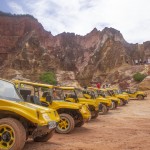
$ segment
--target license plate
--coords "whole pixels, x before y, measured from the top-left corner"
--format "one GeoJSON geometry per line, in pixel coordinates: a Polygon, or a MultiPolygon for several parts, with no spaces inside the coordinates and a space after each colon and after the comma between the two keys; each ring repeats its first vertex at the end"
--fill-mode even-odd
{"type": "Polygon", "coordinates": [[[49,129],[57,128],[56,127],[56,122],[49,122],[49,129]]]}

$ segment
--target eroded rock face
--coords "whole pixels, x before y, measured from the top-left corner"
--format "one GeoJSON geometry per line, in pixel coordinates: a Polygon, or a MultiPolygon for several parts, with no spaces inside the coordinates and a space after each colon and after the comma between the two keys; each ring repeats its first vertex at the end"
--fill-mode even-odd
{"type": "Polygon", "coordinates": [[[150,75],[146,77],[139,85],[139,89],[142,90],[150,90],[150,75]]]}
{"type": "Polygon", "coordinates": [[[56,77],[59,85],[64,86],[69,86],[80,87],[80,86],[77,80],[76,79],[75,75],[73,71],[60,71],[56,72],[56,77]]]}
{"type": "MultiPolygon", "coordinates": [[[[137,65],[133,66],[129,65],[125,65],[123,66],[122,66],[118,68],[111,70],[108,75],[104,78],[104,83],[110,83],[110,84],[118,87],[118,85],[121,89],[125,89],[131,87],[136,88],[143,87],[143,88],[139,88],[143,90],[144,90],[144,85],[146,87],[148,87],[148,85],[150,89],[150,86],[150,85],[146,84],[147,80],[146,79],[140,83],[141,82],[137,82],[133,79],[133,75],[138,72],[146,75],[147,77],[150,76],[150,65],[137,65]],[[143,86],[140,86],[141,85],[143,86]]],[[[148,91],[148,88],[147,89],[148,91]]]]}
{"type": "MultiPolygon", "coordinates": [[[[75,77],[82,85],[91,83],[89,81],[104,81],[112,70],[121,66],[126,65],[133,65],[135,62],[135,60],[142,61],[147,61],[150,56],[150,42],[146,42],[140,45],[138,44],[130,44],[126,42],[120,32],[112,28],[105,28],[104,30],[100,31],[95,28],[91,32],[84,36],[76,35],[73,33],[62,33],[54,36],[49,32],[45,31],[41,24],[37,20],[31,16],[28,15],[16,16],[0,13],[0,77],[6,78],[10,79],[13,73],[15,75],[11,70],[17,71],[21,73],[23,77],[28,78],[34,81],[38,80],[40,74],[45,71],[53,71],[57,72],[62,71],[72,71],[75,77]]],[[[117,71],[114,77],[114,81],[118,76],[117,71]]]]}

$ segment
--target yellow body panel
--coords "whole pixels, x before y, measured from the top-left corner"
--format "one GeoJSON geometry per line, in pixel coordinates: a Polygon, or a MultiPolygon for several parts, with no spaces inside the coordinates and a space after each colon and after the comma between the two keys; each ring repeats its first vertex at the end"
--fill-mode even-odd
{"type": "Polygon", "coordinates": [[[130,98],[126,95],[120,94],[114,96],[120,99],[124,99],[122,100],[128,101],[129,99],[130,98]]]}
{"type": "MultiPolygon", "coordinates": [[[[126,101],[129,101],[129,96],[128,95],[120,94],[115,94],[114,97],[116,97],[120,99],[122,99],[126,101]]],[[[115,88],[107,88],[108,91],[112,91],[111,90],[115,92],[115,90],[118,90],[115,88]]]]}
{"type": "Polygon", "coordinates": [[[111,100],[106,98],[105,98],[100,97],[96,98],[99,102],[104,104],[108,107],[110,107],[112,105],[112,101],[111,100]]]}
{"type": "MultiPolygon", "coordinates": [[[[101,103],[107,106],[108,107],[110,107],[112,104],[111,100],[106,98],[101,97],[97,97],[93,100],[96,100],[97,103],[101,103]]],[[[91,96],[89,94],[85,93],[86,94],[82,94],[88,99],[91,99],[91,96]]],[[[96,90],[95,88],[91,89],[93,88],[90,88],[91,92],[93,90],[97,91],[96,90]]]]}
{"type": "MultiPolygon", "coordinates": [[[[96,110],[100,109],[98,107],[98,103],[94,101],[91,99],[82,98],[78,98],[79,102],[79,104],[86,104],[91,105],[95,107],[95,111],[96,110]]],[[[66,98],[66,101],[69,101],[75,103],[75,100],[72,98],[66,98]]]]}
{"type": "Polygon", "coordinates": [[[55,110],[51,109],[48,109],[44,107],[32,104],[25,102],[14,102],[6,100],[0,99],[0,103],[1,103],[0,107],[0,111],[8,111],[23,117],[32,122],[35,123],[40,126],[47,125],[49,121],[54,121],[59,122],[60,119],[58,114],[55,110]],[[46,117],[48,118],[46,119],[42,116],[46,115],[50,117],[46,117]]]}
{"type": "MultiPolygon", "coordinates": [[[[67,102],[63,100],[52,100],[54,101],[50,104],[51,103],[46,103],[48,104],[48,108],[51,108],[56,110],[64,108],[62,109],[68,109],[79,110],[79,111],[81,114],[83,118],[84,119],[89,120],[91,118],[91,114],[89,110],[82,105],[80,104],[75,103],[67,102]]],[[[36,87],[46,88],[50,89],[57,88],[56,86],[46,84],[36,83],[24,81],[14,80],[16,81],[12,81],[16,84],[25,84],[32,85],[36,87]]],[[[46,102],[46,98],[44,97],[40,97],[40,101],[42,102],[46,102]]]]}
{"type": "MultiPolygon", "coordinates": [[[[120,103],[120,99],[114,96],[108,96],[107,94],[106,98],[112,101],[116,101],[119,105],[120,103]]],[[[108,90],[105,89],[99,89],[97,90],[104,91],[104,92],[108,90]]],[[[103,96],[98,96],[101,97],[103,96]]]]}
{"type": "MultiPolygon", "coordinates": [[[[80,98],[78,98],[80,104],[86,104],[94,106],[96,111],[100,110],[99,109],[99,101],[96,100],[96,101],[92,99],[80,98]]],[[[60,89],[65,90],[70,90],[75,91],[76,88],[74,87],[59,87],[60,89]]],[[[75,99],[73,98],[66,98],[66,100],[71,102],[75,102],[75,99]]]]}
{"type": "MultiPolygon", "coordinates": [[[[22,117],[30,121],[31,122],[40,126],[43,126],[48,124],[48,122],[53,121],[59,122],[60,120],[58,113],[53,109],[48,109],[44,107],[28,103],[23,101],[20,96],[20,101],[16,101],[14,99],[13,101],[8,99],[0,98],[0,111],[4,112],[8,112],[7,111],[22,117]]],[[[11,82],[1,79],[1,81],[8,83],[10,83],[12,86],[14,90],[15,88],[15,87],[11,82]]]]}
{"type": "MultiPolygon", "coordinates": [[[[78,110],[79,110],[82,115],[83,119],[87,119],[91,118],[91,114],[87,107],[87,106],[77,103],[70,102],[66,102],[62,100],[63,101],[57,100],[55,100],[51,103],[53,104],[48,104],[50,108],[56,109],[57,110],[61,108],[71,109],[78,110]]],[[[46,102],[46,99],[43,97],[40,98],[41,102],[46,102]]]]}
{"type": "Polygon", "coordinates": [[[9,81],[4,80],[0,78],[0,122],[1,120],[0,129],[0,149],[11,149],[15,150],[23,148],[23,146],[25,143],[26,139],[31,138],[35,141],[38,139],[40,141],[46,141],[52,137],[53,132],[57,126],[57,125],[60,121],[60,118],[56,110],[52,109],[50,109],[40,106],[26,102],[24,100],[16,88],[14,84],[9,81]],[[46,135],[46,139],[44,139],[45,137],[46,135]],[[17,138],[22,138],[20,139],[17,138]]]}
{"type": "Polygon", "coordinates": [[[106,96],[106,98],[114,101],[118,102],[119,105],[120,103],[120,99],[113,96],[106,96]]]}
{"type": "Polygon", "coordinates": [[[127,94],[130,98],[137,98],[138,95],[143,95],[141,96],[146,97],[148,95],[144,92],[142,91],[136,91],[133,93],[129,93],[123,92],[123,94],[127,94]]]}

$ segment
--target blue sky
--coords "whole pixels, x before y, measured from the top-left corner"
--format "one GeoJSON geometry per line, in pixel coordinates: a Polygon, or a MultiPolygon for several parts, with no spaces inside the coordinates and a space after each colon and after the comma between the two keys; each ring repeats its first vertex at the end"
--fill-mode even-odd
{"type": "Polygon", "coordinates": [[[14,14],[30,14],[37,18],[40,23],[42,23],[43,27],[48,31],[49,31],[54,35],[58,34],[62,32],[73,32],[77,34],[84,35],[90,32],[95,26],[98,30],[102,30],[105,27],[112,27],[120,31],[123,35],[126,40],[130,43],[141,43],[145,41],[150,41],[150,1],[148,0],[89,0],[32,0],[0,0],[0,10],[5,12],[9,12],[14,14]]]}

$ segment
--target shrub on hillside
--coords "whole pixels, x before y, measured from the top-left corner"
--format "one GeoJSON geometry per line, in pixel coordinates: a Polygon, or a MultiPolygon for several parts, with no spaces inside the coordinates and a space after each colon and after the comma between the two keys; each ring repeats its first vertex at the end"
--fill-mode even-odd
{"type": "Polygon", "coordinates": [[[138,82],[141,82],[146,76],[146,75],[139,72],[138,72],[133,75],[133,79],[138,82]]]}
{"type": "Polygon", "coordinates": [[[44,83],[55,85],[57,84],[56,77],[54,72],[45,72],[41,74],[40,77],[40,81],[42,81],[44,83]]]}

